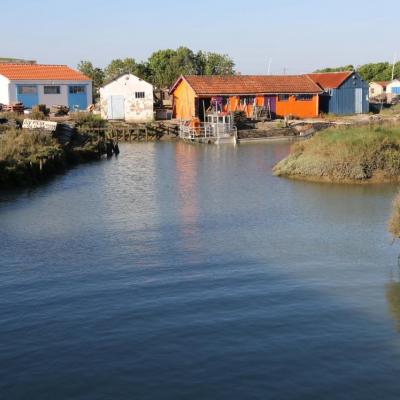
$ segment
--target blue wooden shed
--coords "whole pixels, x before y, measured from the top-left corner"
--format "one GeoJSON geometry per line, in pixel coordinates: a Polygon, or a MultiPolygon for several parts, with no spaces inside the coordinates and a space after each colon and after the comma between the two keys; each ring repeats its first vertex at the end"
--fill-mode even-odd
{"type": "Polygon", "coordinates": [[[343,71],[345,72],[319,73],[308,74],[309,77],[323,89],[323,92],[320,96],[319,107],[320,113],[330,113],[338,115],[345,115],[367,113],[369,110],[369,101],[368,99],[369,87],[368,83],[363,80],[357,72],[353,71],[343,71]]]}

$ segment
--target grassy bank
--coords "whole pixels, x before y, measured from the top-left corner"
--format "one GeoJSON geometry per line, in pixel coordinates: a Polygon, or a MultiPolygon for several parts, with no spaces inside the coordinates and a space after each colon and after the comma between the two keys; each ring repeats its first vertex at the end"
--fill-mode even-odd
{"type": "Polygon", "coordinates": [[[398,181],[400,173],[400,126],[371,126],[365,127],[331,128],[319,133],[309,140],[293,145],[290,155],[278,163],[273,170],[275,175],[310,180],[337,182],[373,182],[398,181]]]}
{"type": "Polygon", "coordinates": [[[10,128],[0,134],[0,188],[20,186],[26,186],[37,183],[62,170],[72,164],[95,159],[100,157],[99,147],[97,141],[80,134],[74,136],[74,140],[63,146],[51,135],[47,133],[35,132],[27,132],[23,130],[10,128]]]}

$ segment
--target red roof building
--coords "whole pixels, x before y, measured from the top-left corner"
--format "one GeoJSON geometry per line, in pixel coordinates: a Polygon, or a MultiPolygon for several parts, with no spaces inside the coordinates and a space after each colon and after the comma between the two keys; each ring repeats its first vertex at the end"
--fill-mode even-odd
{"type": "Polygon", "coordinates": [[[320,112],[338,115],[349,115],[369,112],[369,106],[368,83],[364,81],[358,73],[354,71],[339,71],[341,72],[317,73],[306,75],[315,82],[323,91],[320,97],[320,112]]]}
{"type": "Polygon", "coordinates": [[[79,72],[65,65],[52,65],[19,63],[0,63],[0,103],[7,104],[15,102],[20,102],[24,104],[25,108],[30,108],[38,104],[44,104],[49,107],[53,105],[65,105],[70,107],[70,109],[86,109],[88,105],[92,103],[92,83],[91,79],[79,72]]]}
{"type": "Polygon", "coordinates": [[[311,79],[305,75],[270,75],[266,76],[258,75],[233,75],[231,76],[180,76],[170,89],[173,98],[174,116],[179,119],[190,119],[194,117],[204,118],[204,112],[213,104],[217,104],[217,108],[222,111],[244,111],[248,117],[252,117],[256,108],[267,108],[272,117],[283,117],[289,115],[302,118],[318,116],[318,94],[322,92],[321,88],[311,79]]]}

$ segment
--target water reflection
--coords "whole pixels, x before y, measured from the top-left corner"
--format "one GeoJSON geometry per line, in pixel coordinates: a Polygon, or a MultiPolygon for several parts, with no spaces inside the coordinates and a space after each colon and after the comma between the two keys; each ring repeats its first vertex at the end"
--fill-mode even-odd
{"type": "Polygon", "coordinates": [[[191,146],[183,143],[178,143],[176,146],[175,158],[176,164],[176,184],[180,208],[179,209],[182,243],[188,250],[195,248],[199,237],[198,222],[199,214],[197,192],[197,175],[198,165],[197,154],[198,150],[195,146],[191,146]]]}
{"type": "Polygon", "coordinates": [[[390,312],[396,323],[396,328],[400,333],[400,282],[389,282],[385,287],[385,292],[386,298],[388,302],[390,312]]]}

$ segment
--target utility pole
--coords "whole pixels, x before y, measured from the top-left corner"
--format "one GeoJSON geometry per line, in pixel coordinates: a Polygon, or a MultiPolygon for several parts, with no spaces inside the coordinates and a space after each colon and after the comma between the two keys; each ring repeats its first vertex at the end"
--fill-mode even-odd
{"type": "Polygon", "coordinates": [[[270,71],[271,67],[272,58],[269,58],[268,61],[267,75],[270,75],[270,71]]]}

